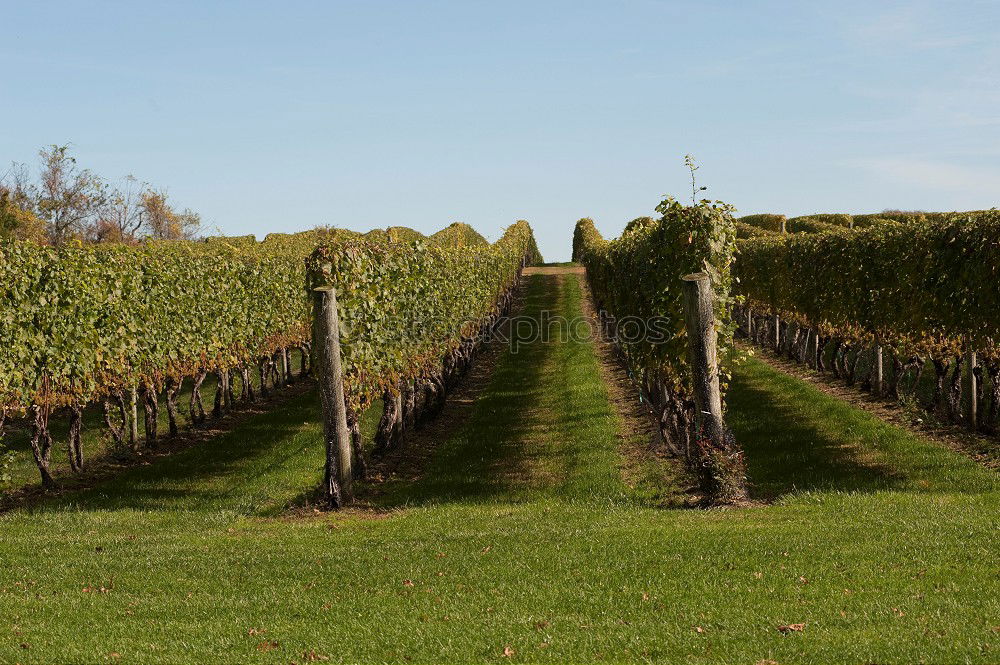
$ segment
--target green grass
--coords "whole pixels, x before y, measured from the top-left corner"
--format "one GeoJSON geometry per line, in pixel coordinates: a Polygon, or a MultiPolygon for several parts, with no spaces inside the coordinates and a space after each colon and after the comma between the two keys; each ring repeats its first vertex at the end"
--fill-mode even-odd
{"type": "Polygon", "coordinates": [[[622,500],[630,493],[619,472],[620,460],[613,441],[620,424],[598,374],[597,360],[589,343],[568,340],[566,321],[579,313],[582,294],[578,279],[575,275],[535,276],[529,282],[523,316],[541,324],[551,319],[547,340],[518,346],[515,352],[504,353],[490,383],[467,423],[456,436],[445,442],[419,482],[398,484],[385,498],[385,505],[403,505],[432,502],[523,501],[555,495],[568,499],[622,500]]]}
{"type": "MultiPolygon", "coordinates": [[[[759,662],[996,662],[1000,660],[999,491],[996,474],[835,400],[752,359],[738,368],[731,387],[729,421],[746,450],[755,494],[775,503],[744,510],[666,510],[649,507],[618,478],[617,420],[600,385],[590,346],[551,344],[505,356],[467,424],[442,445],[423,481],[390,491],[391,512],[290,518],[278,513],[319,480],[321,459],[314,395],[301,398],[275,413],[254,418],[220,439],[126,474],[84,494],[0,517],[0,662],[304,662],[304,652],[347,662],[759,662]],[[777,625],[804,622],[804,631],[783,636],[777,625]]],[[[530,279],[529,312],[546,307],[569,313],[579,304],[579,289],[565,277],[537,276],[530,279]]]]}

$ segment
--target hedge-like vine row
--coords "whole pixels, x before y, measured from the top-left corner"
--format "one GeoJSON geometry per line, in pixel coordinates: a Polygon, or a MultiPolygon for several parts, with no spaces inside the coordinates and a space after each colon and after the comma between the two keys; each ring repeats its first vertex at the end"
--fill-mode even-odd
{"type": "Polygon", "coordinates": [[[513,225],[498,244],[474,248],[433,248],[387,239],[369,243],[356,233],[330,229],[296,234],[272,234],[259,244],[251,237],[213,239],[209,242],[159,242],[136,246],[114,245],[47,247],[16,241],[0,243],[0,416],[27,413],[32,427],[32,449],[45,485],[53,482],[48,470],[52,444],[47,422],[53,410],[67,411],[70,421],[69,457],[74,470],[82,463],[79,436],[82,410],[88,403],[104,402],[106,423],[118,445],[137,447],[138,403],[144,408],[147,444],[157,441],[156,422],[160,400],[165,397],[171,432],[176,432],[177,397],[185,380],[192,379],[191,420],[198,423],[206,418],[199,387],[210,372],[219,377],[213,413],[223,413],[237,397],[233,380],[241,379],[241,396],[252,400],[255,382],[262,390],[292,381],[290,348],[301,348],[304,373],[309,349],[311,303],[306,293],[306,260],[318,245],[343,268],[334,282],[348,294],[344,319],[349,333],[344,358],[355,380],[357,404],[371,396],[367,389],[391,377],[414,371],[443,347],[426,341],[429,335],[443,339],[457,312],[479,318],[509,284],[525,255],[538,254],[527,222],[513,225]],[[398,340],[387,337],[387,330],[397,331],[398,340]]]}
{"type": "Polygon", "coordinates": [[[497,243],[458,247],[441,247],[420,243],[410,246],[349,241],[320,244],[308,259],[311,286],[335,285],[341,322],[342,363],[349,410],[355,414],[380,397],[383,401],[383,416],[376,439],[376,448],[383,451],[397,444],[405,428],[438,411],[455,378],[468,366],[487,329],[493,326],[510,307],[513,289],[524,266],[540,259],[531,228],[524,220],[512,225],[497,243]]]}
{"type": "Polygon", "coordinates": [[[745,309],[739,316],[769,342],[823,370],[828,357],[835,372],[853,382],[859,357],[878,348],[890,352],[892,369],[888,392],[898,395],[903,376],[912,370],[919,376],[925,362],[932,361],[937,376],[934,405],[956,420],[960,419],[962,360],[973,350],[982,364],[977,371],[988,373],[992,390],[991,407],[983,422],[995,423],[1000,399],[1000,227],[1000,213],[995,211],[977,214],[958,214],[942,219],[880,224],[846,233],[779,235],[741,239],[735,272],[739,291],[756,320],[745,309]]]}
{"type": "Polygon", "coordinates": [[[689,208],[669,198],[657,207],[660,217],[634,220],[617,240],[606,241],[589,218],[578,220],[574,235],[574,258],[585,266],[592,293],[609,333],[645,399],[659,411],[661,433],[671,453],[685,458],[699,472],[704,490],[722,500],[740,499],[746,494],[742,455],[730,436],[726,441],[710,441],[697,430],[693,399],[693,382],[687,353],[682,276],[696,272],[709,272],[716,297],[720,356],[725,358],[732,341],[729,322],[731,270],[737,229],[729,205],[704,201],[689,208]],[[638,321],[645,331],[638,337],[623,329],[638,321]]]}

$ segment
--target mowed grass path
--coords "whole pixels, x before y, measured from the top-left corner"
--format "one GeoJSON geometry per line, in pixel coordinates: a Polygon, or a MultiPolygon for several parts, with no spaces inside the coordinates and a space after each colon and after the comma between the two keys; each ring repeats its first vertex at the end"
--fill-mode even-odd
{"type": "MultiPolygon", "coordinates": [[[[305,662],[320,657],[349,662],[760,662],[995,662],[1000,660],[1000,535],[1000,486],[994,473],[877,420],[752,360],[737,368],[730,394],[730,422],[747,452],[756,495],[775,503],[753,509],[704,511],[651,509],[619,480],[615,414],[601,385],[589,344],[539,344],[504,357],[468,423],[442,445],[421,482],[392,488],[385,502],[400,508],[387,515],[353,514],[282,518],[280,509],[318,481],[321,458],[314,396],[307,396],[206,445],[133,471],[75,498],[0,517],[0,662],[305,662]],[[805,622],[804,631],[782,634],[776,626],[805,622]]],[[[581,294],[573,276],[534,276],[529,279],[528,312],[547,307],[575,316],[581,294]]]]}

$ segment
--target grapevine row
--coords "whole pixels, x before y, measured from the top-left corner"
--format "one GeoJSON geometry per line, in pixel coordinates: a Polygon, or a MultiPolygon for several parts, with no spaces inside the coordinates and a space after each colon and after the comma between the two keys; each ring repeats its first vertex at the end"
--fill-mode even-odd
{"type": "Polygon", "coordinates": [[[654,407],[658,415],[660,431],[670,453],[684,459],[698,472],[704,491],[724,502],[745,498],[745,478],[742,456],[731,436],[722,441],[712,441],[698,430],[693,398],[693,379],[687,351],[682,276],[689,273],[708,272],[715,295],[720,355],[725,358],[732,340],[729,322],[731,271],[737,233],[729,205],[704,201],[688,208],[669,198],[657,207],[660,217],[635,219],[617,240],[604,240],[591,219],[579,219],[574,235],[573,258],[583,264],[608,338],[618,341],[616,347],[645,401],[654,407]],[[637,322],[656,333],[638,337],[623,329],[637,322]]]}
{"type": "Polygon", "coordinates": [[[291,235],[275,233],[260,243],[250,238],[219,238],[207,243],[163,242],[135,246],[115,245],[47,247],[15,240],[0,244],[0,423],[9,415],[28,415],[33,453],[44,483],[51,486],[49,417],[63,411],[70,417],[69,457],[74,471],[82,464],[80,429],[84,407],[102,402],[109,431],[120,447],[138,447],[138,404],[144,411],[147,446],[157,442],[156,422],[161,399],[165,400],[171,432],[176,432],[177,398],[185,381],[191,382],[191,421],[198,424],[207,417],[199,389],[208,374],[216,374],[219,383],[212,414],[221,414],[239,397],[253,399],[254,373],[262,390],[292,380],[291,349],[301,349],[301,373],[307,371],[310,342],[310,301],[305,291],[307,260],[318,245],[337,268],[331,279],[344,294],[345,359],[354,407],[370,402],[384,385],[402,378],[430,376],[435,354],[449,352],[461,333],[459,315],[475,321],[485,317],[509,289],[524,259],[538,254],[529,225],[519,221],[496,244],[462,248],[398,243],[384,237],[371,242],[352,232],[323,230],[291,235]]]}
{"type": "Polygon", "coordinates": [[[897,397],[905,389],[904,378],[914,391],[927,364],[935,371],[933,407],[949,420],[964,420],[962,402],[980,402],[985,378],[989,379],[989,409],[978,425],[988,429],[996,429],[1000,394],[1000,212],[987,211],[881,223],[847,232],[808,234],[766,234],[741,239],[735,273],[745,305],[737,315],[745,333],[823,371],[829,362],[834,373],[853,384],[860,379],[858,365],[866,357],[874,369],[888,353],[886,386],[869,386],[897,397]],[[979,379],[975,395],[962,390],[963,367],[979,379]]]}

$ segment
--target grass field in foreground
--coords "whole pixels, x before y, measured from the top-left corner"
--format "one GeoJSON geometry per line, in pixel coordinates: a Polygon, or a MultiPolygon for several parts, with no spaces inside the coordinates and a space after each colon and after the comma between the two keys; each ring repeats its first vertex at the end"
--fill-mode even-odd
{"type": "MultiPolygon", "coordinates": [[[[317,481],[321,458],[314,396],[302,397],[277,413],[256,417],[208,446],[195,448],[58,503],[0,517],[0,662],[307,662],[311,659],[375,662],[667,661],[672,662],[995,662],[1000,660],[1000,511],[997,475],[751,360],[737,369],[730,393],[730,422],[747,451],[756,496],[775,500],[771,506],[737,510],[666,510],[647,507],[608,470],[617,467],[616,418],[600,385],[591,348],[582,344],[506,355],[466,427],[445,443],[431,468],[450,477],[393,489],[393,504],[412,504],[388,515],[350,514],[297,518],[271,516],[317,481]],[[802,632],[780,633],[778,625],[805,623],[802,632]],[[564,364],[576,383],[554,381],[564,364]]],[[[579,302],[578,286],[564,277],[538,275],[530,280],[529,308],[547,306],[569,315],[579,302]]]]}

